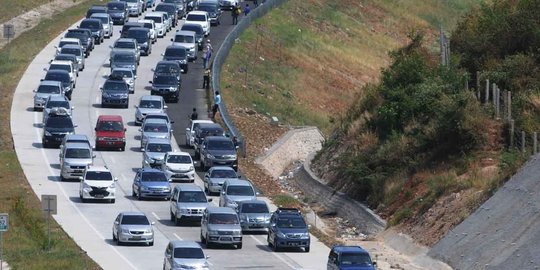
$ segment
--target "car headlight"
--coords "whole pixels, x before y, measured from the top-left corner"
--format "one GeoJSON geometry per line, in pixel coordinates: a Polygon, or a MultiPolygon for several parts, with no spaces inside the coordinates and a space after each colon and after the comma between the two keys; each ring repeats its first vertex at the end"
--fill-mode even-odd
{"type": "Polygon", "coordinates": [[[141,189],[143,191],[148,191],[149,190],[148,187],[144,186],[142,186],[141,189]]]}
{"type": "Polygon", "coordinates": [[[83,189],[91,189],[91,186],[86,183],[83,183],[83,189]]]}
{"type": "Polygon", "coordinates": [[[209,230],[208,233],[210,235],[216,235],[219,233],[217,231],[213,230],[209,230]]]}
{"type": "Polygon", "coordinates": [[[207,154],[207,158],[210,159],[214,159],[215,157],[213,155],[209,154],[207,154]]]}
{"type": "Polygon", "coordinates": [[[286,235],[283,233],[278,231],[277,233],[276,231],[276,235],[280,238],[286,238],[286,235]]]}
{"type": "Polygon", "coordinates": [[[152,230],[149,228],[148,227],[145,231],[145,233],[152,233],[152,230]]]}
{"type": "Polygon", "coordinates": [[[114,182],[107,188],[114,189],[116,185],[115,184],[114,182]]]}
{"type": "Polygon", "coordinates": [[[307,233],[303,233],[301,237],[304,238],[309,238],[309,233],[305,232],[307,233]]]}
{"type": "Polygon", "coordinates": [[[214,186],[219,186],[219,183],[215,182],[211,182],[211,185],[214,186]]]}
{"type": "Polygon", "coordinates": [[[169,92],[174,92],[177,90],[173,87],[171,87],[170,89],[169,87],[169,92]]]}
{"type": "Polygon", "coordinates": [[[129,233],[129,230],[125,228],[122,228],[121,231],[123,233],[127,233],[125,234],[129,233]]]}
{"type": "Polygon", "coordinates": [[[238,236],[240,236],[241,235],[241,231],[233,231],[233,235],[238,236]]]}
{"type": "Polygon", "coordinates": [[[191,171],[195,170],[194,169],[194,166],[190,166],[188,170],[191,171]]]}
{"type": "Polygon", "coordinates": [[[45,136],[52,136],[52,134],[50,132],[46,131],[44,132],[45,136]]]}

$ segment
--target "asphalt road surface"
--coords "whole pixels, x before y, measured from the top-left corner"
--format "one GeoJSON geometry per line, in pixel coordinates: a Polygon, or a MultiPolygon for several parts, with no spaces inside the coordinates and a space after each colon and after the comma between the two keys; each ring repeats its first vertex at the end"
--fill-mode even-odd
{"type": "MultiPolygon", "coordinates": [[[[114,26],[114,36],[95,48],[86,60],[86,68],[79,75],[71,103],[74,108],[74,121],[78,126],[75,133],[84,134],[95,140],[93,129],[98,116],[104,114],[120,114],[128,124],[127,131],[127,144],[125,152],[99,151],[94,163],[98,165],[107,165],[119,180],[117,185],[116,204],[91,202],[83,204],[78,198],[79,182],[60,182],[59,173],[58,149],[44,149],[41,144],[41,112],[32,112],[33,100],[32,90],[36,89],[54,52],[54,47],[63,33],[57,37],[38,54],[29,66],[18,85],[13,101],[11,113],[11,126],[16,152],[25,174],[37,196],[44,194],[56,194],[58,198],[58,215],[53,216],[69,235],[100,265],[105,269],[161,269],[164,251],[168,241],[178,239],[199,241],[200,227],[196,224],[178,227],[169,220],[169,207],[167,201],[138,201],[131,196],[131,185],[136,170],[141,167],[142,155],[139,148],[138,129],[133,123],[135,110],[133,106],[138,102],[140,96],[149,94],[148,81],[152,79],[152,69],[161,58],[161,54],[174,34],[174,29],[164,38],[160,38],[154,45],[151,55],[141,57],[135,93],[130,96],[130,109],[101,108],[99,87],[105,80],[104,75],[109,73],[108,59],[110,47],[119,36],[120,26],[114,26]],[[142,211],[155,223],[155,243],[154,247],[140,246],[116,246],[112,240],[112,226],[114,218],[120,211],[142,211]]],[[[239,250],[231,248],[205,249],[205,253],[210,256],[211,269],[326,269],[326,260],[329,249],[312,236],[311,252],[291,251],[274,253],[267,247],[266,235],[244,235],[243,249],[239,250]]],[[[175,120],[174,129],[175,140],[183,146],[189,115],[193,107],[197,107],[200,118],[205,118],[206,106],[205,92],[202,88],[202,61],[200,57],[197,61],[189,64],[189,72],[183,76],[183,83],[179,104],[169,103],[169,115],[175,120]]],[[[213,27],[209,36],[216,52],[220,43],[232,27],[230,13],[224,11],[221,26],[213,27]]],[[[202,186],[202,180],[197,176],[196,183],[202,186]]],[[[177,145],[177,150],[185,150],[177,145]]],[[[212,197],[216,204],[218,198],[212,197]]]]}

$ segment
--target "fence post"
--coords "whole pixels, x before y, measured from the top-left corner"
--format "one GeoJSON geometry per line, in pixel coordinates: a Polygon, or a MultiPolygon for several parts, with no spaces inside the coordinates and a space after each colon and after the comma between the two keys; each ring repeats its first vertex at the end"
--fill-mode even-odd
{"type": "Polygon", "coordinates": [[[526,144],[526,136],[525,131],[521,131],[521,150],[524,154],[526,147],[525,142],[526,144]]]}
{"type": "Polygon", "coordinates": [[[494,110],[496,106],[496,93],[497,85],[494,83],[492,83],[492,101],[494,106],[494,110]]]}
{"type": "Polygon", "coordinates": [[[512,119],[511,110],[512,106],[511,95],[511,91],[507,91],[507,115],[508,119],[512,119]]]}
{"type": "Polygon", "coordinates": [[[490,86],[489,79],[486,79],[486,85],[485,92],[484,103],[488,103],[489,99],[489,90],[490,86]]]}
{"type": "Polygon", "coordinates": [[[476,87],[478,100],[480,100],[480,80],[479,75],[480,77],[480,72],[478,71],[476,71],[476,87]]]}
{"type": "Polygon", "coordinates": [[[533,132],[533,154],[534,156],[537,152],[537,132],[533,132]]]}
{"type": "Polygon", "coordinates": [[[515,125],[515,121],[512,119],[510,119],[510,132],[509,130],[510,134],[509,133],[510,137],[510,148],[513,148],[514,144],[514,140],[515,130],[514,132],[515,125]]]}
{"type": "Polygon", "coordinates": [[[496,93],[494,97],[495,99],[495,107],[496,105],[495,112],[495,117],[496,119],[500,119],[500,90],[497,85],[495,91],[496,93]]]}

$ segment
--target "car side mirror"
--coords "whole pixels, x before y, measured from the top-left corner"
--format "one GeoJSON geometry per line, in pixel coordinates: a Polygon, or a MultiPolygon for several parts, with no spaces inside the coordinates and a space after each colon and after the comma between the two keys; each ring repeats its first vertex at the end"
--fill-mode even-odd
{"type": "Polygon", "coordinates": [[[221,194],[224,195],[226,194],[225,191],[222,191],[221,194]]]}
{"type": "Polygon", "coordinates": [[[76,124],[72,125],[75,127],[78,127],[78,125],[76,124]]]}
{"type": "Polygon", "coordinates": [[[132,78],[137,79],[137,75],[133,75],[135,76],[132,78]]]}
{"type": "Polygon", "coordinates": [[[150,70],[153,72],[155,72],[155,69],[153,68],[150,70]]]}
{"type": "Polygon", "coordinates": [[[260,195],[260,192],[257,192],[255,193],[257,197],[258,196],[260,195]]]}
{"type": "Polygon", "coordinates": [[[190,132],[190,128],[186,128],[186,132],[190,132]]]}
{"type": "Polygon", "coordinates": [[[237,178],[241,178],[242,176],[241,175],[237,175],[237,178]]]}
{"type": "Polygon", "coordinates": [[[167,253],[165,256],[167,256],[165,257],[170,259],[171,258],[171,254],[167,253]]]}
{"type": "Polygon", "coordinates": [[[151,225],[155,225],[155,222],[153,221],[152,220],[151,225]]]}
{"type": "Polygon", "coordinates": [[[173,124],[176,122],[171,120],[170,123],[173,124]]]}
{"type": "Polygon", "coordinates": [[[117,221],[114,222],[115,225],[119,225],[119,222],[117,221]]]}
{"type": "Polygon", "coordinates": [[[117,177],[114,177],[114,180],[115,182],[119,180],[118,179],[117,177]]]}
{"type": "Polygon", "coordinates": [[[99,129],[95,128],[93,129],[96,131],[99,129]]]}
{"type": "Polygon", "coordinates": [[[36,93],[38,91],[34,89],[33,92],[36,93]]]}
{"type": "Polygon", "coordinates": [[[43,68],[43,69],[46,73],[48,70],[47,68],[43,68]]]}
{"type": "Polygon", "coordinates": [[[209,197],[208,202],[212,202],[213,200],[214,199],[210,198],[209,197]]]}
{"type": "Polygon", "coordinates": [[[94,154],[93,153],[92,158],[96,158],[96,154],[94,154]]]}
{"type": "Polygon", "coordinates": [[[148,82],[151,84],[154,82],[150,81],[148,82]]]}
{"type": "Polygon", "coordinates": [[[40,81],[44,81],[44,79],[40,79],[40,81]]]}
{"type": "Polygon", "coordinates": [[[75,106],[72,106],[71,109],[74,110],[75,108],[75,106]]]}
{"type": "Polygon", "coordinates": [[[138,105],[134,105],[135,108],[138,108],[138,105]]]}
{"type": "Polygon", "coordinates": [[[377,266],[377,262],[373,261],[375,262],[372,262],[373,267],[374,266],[377,266]]]}
{"type": "Polygon", "coordinates": [[[168,109],[168,106],[166,105],[162,107],[165,109],[168,109]]]}
{"type": "Polygon", "coordinates": [[[124,132],[127,131],[127,128],[124,128],[124,132]]]}
{"type": "Polygon", "coordinates": [[[210,256],[206,256],[206,259],[210,259],[211,257],[210,256]]]}
{"type": "Polygon", "coordinates": [[[113,46],[109,45],[108,47],[111,49],[113,49],[113,46]]]}
{"type": "Polygon", "coordinates": [[[140,128],[137,130],[140,132],[142,132],[142,129],[140,128]]]}
{"type": "Polygon", "coordinates": [[[161,56],[164,56],[164,53],[161,53],[161,56]]]}

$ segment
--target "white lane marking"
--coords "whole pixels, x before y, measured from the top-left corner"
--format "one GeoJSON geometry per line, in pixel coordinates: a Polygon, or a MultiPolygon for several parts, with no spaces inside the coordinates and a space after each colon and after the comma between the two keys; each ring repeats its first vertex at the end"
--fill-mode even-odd
{"type": "MultiPolygon", "coordinates": [[[[297,269],[299,268],[294,266],[286,260],[281,256],[274,252],[271,252],[271,254],[287,265],[292,269],[297,269]]],[[[262,245],[267,245],[261,241],[254,236],[255,235],[250,235],[255,241],[262,245]]]]}
{"type": "Polygon", "coordinates": [[[175,233],[172,234],[177,238],[177,239],[182,241],[183,239],[175,233]]]}
{"type": "Polygon", "coordinates": [[[112,163],[116,163],[116,161],[113,156],[109,156],[110,159],[112,163]]]}
{"type": "Polygon", "coordinates": [[[159,216],[154,212],[150,213],[158,220],[160,220],[159,216]]]}
{"type": "MultiPolygon", "coordinates": [[[[60,182],[56,181],[55,182],[61,191],[64,196],[66,200],[76,211],[80,216],[85,223],[99,236],[101,240],[105,241],[106,239],[90,222],[83,214],[80,210],[70,198],[63,187],[60,182]]],[[[43,157],[46,162],[48,170],[51,176],[55,175],[55,173],[52,169],[51,164],[48,159],[43,146],[40,150],[43,157]]],[[[110,248],[113,249],[116,254],[123,260],[133,269],[137,269],[137,267],[135,266],[114,247],[109,245],[110,248]]],[[[41,137],[39,130],[35,127],[36,134],[39,142],[40,135],[41,137]]],[[[34,122],[37,123],[37,112],[34,112],[34,122]]]]}

